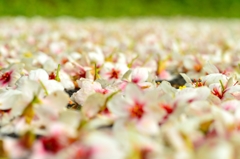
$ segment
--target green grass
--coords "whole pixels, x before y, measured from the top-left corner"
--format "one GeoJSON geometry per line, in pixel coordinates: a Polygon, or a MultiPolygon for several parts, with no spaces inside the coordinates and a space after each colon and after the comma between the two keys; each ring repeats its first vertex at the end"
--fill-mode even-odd
{"type": "Polygon", "coordinates": [[[39,15],[49,17],[61,16],[64,15],[78,17],[121,17],[128,16],[132,17],[147,16],[174,16],[179,15],[205,17],[240,17],[240,0],[174,0],[123,0],[119,1],[113,0],[0,0],[0,16],[14,16],[18,15],[29,16],[35,16],[39,15]]]}

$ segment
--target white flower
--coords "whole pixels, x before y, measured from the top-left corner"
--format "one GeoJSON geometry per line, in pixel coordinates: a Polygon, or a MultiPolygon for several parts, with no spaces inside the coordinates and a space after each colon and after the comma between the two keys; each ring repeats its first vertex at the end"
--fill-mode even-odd
{"type": "Polygon", "coordinates": [[[210,74],[206,76],[202,77],[202,82],[208,86],[211,84],[215,83],[219,83],[220,79],[221,81],[224,85],[225,85],[228,80],[228,77],[227,76],[220,73],[212,73],[214,74],[210,74]]]}
{"type": "Polygon", "coordinates": [[[3,87],[14,86],[16,81],[21,77],[21,73],[23,66],[23,64],[13,64],[11,65],[7,68],[0,71],[0,86],[3,87]]]}
{"type": "Polygon", "coordinates": [[[132,70],[131,76],[131,80],[133,83],[137,83],[146,82],[147,78],[148,80],[149,73],[147,69],[146,68],[142,68],[138,67],[140,68],[136,68],[132,70]]]}
{"type": "Polygon", "coordinates": [[[113,97],[107,104],[108,107],[110,111],[111,112],[115,115],[117,119],[129,119],[140,124],[137,127],[141,130],[152,133],[157,133],[158,129],[156,124],[158,124],[158,120],[162,117],[162,113],[160,111],[157,104],[158,102],[158,94],[154,91],[150,91],[143,92],[137,85],[129,83],[126,87],[123,94],[118,94],[114,96],[113,97]],[[147,129],[143,130],[142,128],[146,126],[149,128],[151,127],[151,129],[147,129]]]}
{"type": "Polygon", "coordinates": [[[96,92],[96,90],[98,90],[102,89],[101,84],[97,82],[93,82],[92,80],[86,79],[81,79],[77,82],[79,83],[79,87],[81,88],[80,90],[73,94],[71,98],[75,101],[80,105],[84,105],[83,104],[87,98],[87,97],[96,92]]]}
{"type": "Polygon", "coordinates": [[[61,83],[55,80],[49,80],[49,76],[45,70],[41,69],[36,69],[38,70],[33,70],[29,72],[29,79],[42,82],[42,83],[47,90],[49,94],[55,91],[60,90],[64,90],[64,88],[61,83]]]}
{"type": "Polygon", "coordinates": [[[126,64],[118,63],[114,64],[109,62],[105,62],[103,66],[100,71],[100,74],[101,78],[109,80],[114,80],[121,79],[123,75],[127,72],[128,68],[126,64]]]}

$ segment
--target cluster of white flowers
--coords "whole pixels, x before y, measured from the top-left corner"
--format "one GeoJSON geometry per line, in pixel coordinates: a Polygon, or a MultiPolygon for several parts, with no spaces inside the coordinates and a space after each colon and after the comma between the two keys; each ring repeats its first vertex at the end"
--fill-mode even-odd
{"type": "Polygon", "coordinates": [[[0,158],[20,159],[24,158],[35,159],[178,159],[240,159],[240,153],[238,149],[240,145],[240,86],[239,82],[240,44],[240,22],[231,20],[213,21],[209,20],[163,19],[140,19],[104,20],[90,19],[82,20],[61,18],[57,19],[48,19],[36,18],[28,19],[20,18],[0,18],[0,158]],[[173,86],[169,81],[176,80],[180,75],[185,81],[184,85],[173,86]]]}

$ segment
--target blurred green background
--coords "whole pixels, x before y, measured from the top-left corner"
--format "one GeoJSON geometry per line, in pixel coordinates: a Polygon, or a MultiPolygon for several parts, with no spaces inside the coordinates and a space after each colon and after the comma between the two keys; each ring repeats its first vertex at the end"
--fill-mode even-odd
{"type": "Polygon", "coordinates": [[[113,0],[0,0],[0,16],[14,16],[18,15],[31,16],[35,16],[39,15],[43,16],[52,17],[64,15],[78,17],[121,17],[128,16],[132,17],[147,16],[187,16],[210,17],[240,17],[240,0],[117,0],[119,1],[113,0]]]}

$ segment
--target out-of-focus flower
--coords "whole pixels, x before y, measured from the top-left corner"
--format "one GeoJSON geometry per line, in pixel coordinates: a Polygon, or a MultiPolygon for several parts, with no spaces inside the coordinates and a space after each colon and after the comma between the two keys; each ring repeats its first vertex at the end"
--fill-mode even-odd
{"type": "Polygon", "coordinates": [[[0,86],[3,87],[14,86],[15,82],[21,77],[21,72],[23,68],[23,65],[21,64],[13,64],[8,67],[8,68],[1,70],[0,75],[0,86]]]}
{"type": "Polygon", "coordinates": [[[103,67],[101,68],[100,73],[101,78],[109,80],[116,80],[121,79],[124,74],[125,74],[128,69],[127,65],[125,64],[114,64],[109,62],[105,62],[107,63],[104,63],[103,67]]]}
{"type": "Polygon", "coordinates": [[[71,146],[69,152],[71,152],[70,154],[71,158],[77,159],[81,158],[88,159],[101,159],[112,158],[121,159],[125,158],[125,155],[121,148],[120,144],[117,141],[114,137],[114,136],[99,132],[92,132],[88,134],[83,138],[82,142],[78,142],[71,146]]]}
{"type": "Polygon", "coordinates": [[[125,89],[123,94],[118,94],[114,96],[113,97],[107,104],[110,111],[111,112],[115,115],[116,115],[117,119],[120,118],[129,119],[138,123],[139,125],[139,130],[142,127],[146,128],[148,126],[152,127],[152,129],[149,128],[149,131],[157,131],[157,127],[156,125],[158,122],[158,118],[162,115],[157,113],[161,112],[160,111],[157,106],[157,93],[153,91],[145,92],[142,91],[137,85],[133,84],[128,84],[125,89]]]}

